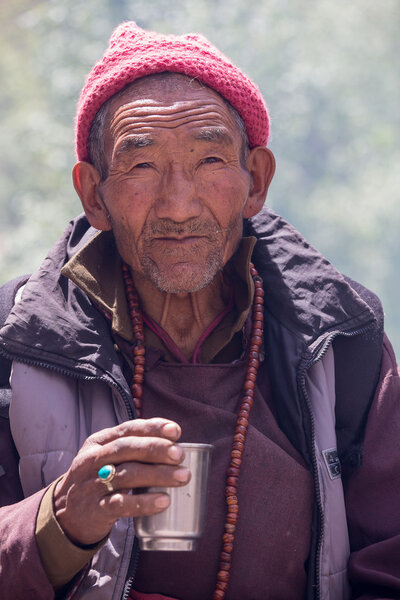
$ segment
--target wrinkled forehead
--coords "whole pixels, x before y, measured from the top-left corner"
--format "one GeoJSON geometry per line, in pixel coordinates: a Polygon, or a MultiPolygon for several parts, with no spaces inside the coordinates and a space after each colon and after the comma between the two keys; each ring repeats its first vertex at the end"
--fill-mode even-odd
{"type": "Polygon", "coordinates": [[[233,110],[220,94],[193,78],[177,73],[162,73],[144,77],[132,83],[115,96],[111,98],[107,116],[107,135],[113,139],[118,128],[116,124],[124,112],[132,119],[136,119],[139,123],[142,118],[144,122],[153,116],[157,119],[165,114],[166,118],[177,113],[183,115],[187,111],[196,115],[211,115],[232,130],[237,129],[233,114],[233,110]]]}
{"type": "Polygon", "coordinates": [[[207,91],[213,94],[223,102],[225,102],[218,93],[194,78],[178,73],[163,72],[143,77],[138,79],[127,86],[110,99],[110,105],[109,114],[112,114],[120,105],[139,98],[160,98],[178,101],[189,95],[195,94],[201,97],[207,91]]]}
{"type": "MultiPolygon", "coordinates": [[[[198,79],[180,73],[168,72],[163,72],[142,77],[129,84],[117,94],[113,98],[123,97],[131,92],[138,95],[146,92],[161,91],[165,93],[172,92],[184,92],[188,89],[193,90],[205,89],[212,90],[198,79]]],[[[220,97],[220,93],[214,92],[216,94],[220,97]]]]}

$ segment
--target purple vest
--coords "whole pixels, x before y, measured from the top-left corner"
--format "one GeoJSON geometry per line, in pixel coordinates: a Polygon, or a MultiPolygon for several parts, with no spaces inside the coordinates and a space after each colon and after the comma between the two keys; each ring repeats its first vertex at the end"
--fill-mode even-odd
{"type": "MultiPolygon", "coordinates": [[[[258,386],[252,411],[243,459],[239,487],[239,517],[227,600],[267,600],[299,600],[305,597],[306,583],[305,563],[309,552],[313,499],[312,478],[303,460],[279,428],[273,415],[266,369],[260,367],[258,386]]],[[[216,364],[200,365],[158,362],[146,372],[143,402],[143,418],[160,416],[176,420],[183,430],[181,441],[210,443],[214,444],[205,533],[196,552],[141,552],[134,586],[136,590],[149,593],[155,592],[186,600],[203,600],[211,597],[214,590],[226,510],[224,491],[226,470],[228,465],[237,413],[246,369],[246,359],[227,365],[216,364]]]]}

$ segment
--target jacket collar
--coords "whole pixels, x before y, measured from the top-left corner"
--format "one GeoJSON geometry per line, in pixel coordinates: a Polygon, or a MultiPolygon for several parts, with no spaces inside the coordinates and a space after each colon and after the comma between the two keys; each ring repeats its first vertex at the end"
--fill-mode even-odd
{"type": "Polygon", "coordinates": [[[246,221],[244,231],[246,235],[254,235],[257,239],[253,254],[253,260],[263,279],[266,292],[264,300],[267,310],[288,330],[304,341],[311,351],[316,349],[322,338],[335,331],[345,333],[357,330],[370,324],[375,318],[371,309],[349,284],[341,273],[311,245],[288,222],[268,208],[264,208],[257,216],[246,221]]]}
{"type": "MultiPolygon", "coordinates": [[[[290,225],[275,213],[265,208],[256,217],[245,222],[244,234],[256,236],[257,241],[253,254],[254,261],[264,281],[266,310],[288,330],[292,332],[300,344],[314,350],[323,337],[333,331],[349,332],[370,323],[374,318],[373,313],[361,298],[354,292],[343,276],[290,225]]],[[[0,332],[0,348],[12,354],[30,358],[34,356],[41,359],[74,366],[77,362],[97,365],[101,354],[100,346],[106,344],[106,338],[110,338],[108,322],[100,312],[94,309],[88,297],[80,291],[78,287],[60,273],[64,265],[95,233],[83,215],[71,222],[64,235],[53,248],[39,270],[28,281],[21,300],[13,309],[4,327],[0,332]],[[85,331],[84,339],[76,338],[78,332],[85,331]]],[[[109,258],[106,252],[100,259],[106,262],[109,258]]],[[[98,268],[102,268],[102,263],[99,259],[98,268]]]]}

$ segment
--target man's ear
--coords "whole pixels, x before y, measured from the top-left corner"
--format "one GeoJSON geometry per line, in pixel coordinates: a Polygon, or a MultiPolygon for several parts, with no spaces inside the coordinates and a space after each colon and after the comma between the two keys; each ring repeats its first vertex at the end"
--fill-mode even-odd
{"type": "Polygon", "coordinates": [[[96,168],[90,163],[81,161],[76,163],[72,171],[73,184],[82,204],[84,210],[90,224],[97,229],[106,231],[112,229],[109,214],[100,196],[98,189],[100,181],[100,175],[96,168]]]}
{"type": "Polygon", "coordinates": [[[246,165],[251,177],[249,194],[244,208],[243,217],[248,218],[256,215],[262,208],[265,202],[268,190],[275,171],[275,159],[273,154],[267,147],[256,147],[251,149],[247,160],[246,165]]]}

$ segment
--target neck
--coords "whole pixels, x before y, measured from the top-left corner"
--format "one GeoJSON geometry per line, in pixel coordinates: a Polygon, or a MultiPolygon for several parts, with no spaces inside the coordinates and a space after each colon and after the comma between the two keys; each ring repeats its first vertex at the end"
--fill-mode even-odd
{"type": "Polygon", "coordinates": [[[215,318],[222,312],[228,303],[230,290],[224,279],[222,272],[219,272],[211,283],[203,289],[197,292],[171,294],[160,291],[147,279],[137,273],[133,274],[135,286],[144,311],[165,330],[186,357],[190,358],[197,342],[201,335],[215,318]]]}

